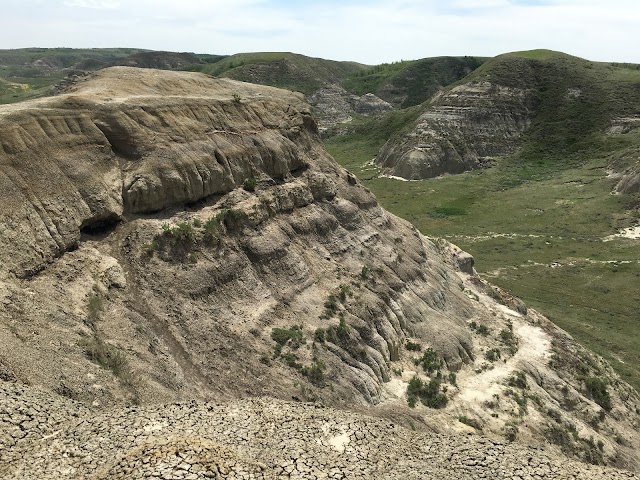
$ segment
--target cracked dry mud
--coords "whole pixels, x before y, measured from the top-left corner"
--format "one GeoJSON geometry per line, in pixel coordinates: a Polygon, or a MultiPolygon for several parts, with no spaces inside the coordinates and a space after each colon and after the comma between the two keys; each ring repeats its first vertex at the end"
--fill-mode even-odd
{"type": "Polygon", "coordinates": [[[39,431],[17,441],[9,455],[3,449],[0,473],[5,479],[137,479],[148,478],[193,480],[211,478],[242,479],[272,479],[281,478],[304,479],[457,479],[462,478],[523,479],[608,479],[639,478],[631,472],[593,466],[566,460],[542,449],[529,448],[516,444],[507,444],[474,435],[443,435],[415,432],[387,421],[355,413],[342,412],[310,404],[290,403],[268,399],[254,399],[222,404],[192,402],[165,406],[131,407],[119,410],[108,410],[98,414],[82,415],[71,402],[50,402],[39,409],[32,405],[24,412],[20,397],[28,393],[28,388],[5,383],[1,391],[9,401],[4,405],[5,412],[13,410],[13,417],[30,416],[32,424],[41,426],[39,431]],[[67,423],[57,423],[48,416],[54,413],[74,415],[67,423]]]}

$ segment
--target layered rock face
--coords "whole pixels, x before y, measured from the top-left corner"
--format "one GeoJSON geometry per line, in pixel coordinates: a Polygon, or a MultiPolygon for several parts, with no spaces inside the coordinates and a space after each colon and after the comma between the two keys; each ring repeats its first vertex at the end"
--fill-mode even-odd
{"type": "Polygon", "coordinates": [[[2,177],[0,187],[5,225],[0,235],[0,242],[17,246],[14,250],[2,252],[3,269],[22,277],[36,271],[49,261],[78,244],[81,229],[120,219],[125,214],[160,210],[170,205],[192,202],[211,195],[227,193],[249,177],[261,173],[277,178],[303,167],[308,158],[301,152],[309,138],[299,138],[315,125],[301,96],[273,95],[274,90],[223,80],[212,81],[203,76],[192,77],[172,72],[140,74],[138,70],[120,67],[106,70],[76,93],[73,89],[66,95],[18,107],[4,106],[0,111],[2,177]],[[113,98],[113,84],[117,84],[118,96],[113,98]],[[211,96],[211,91],[221,92],[225,97],[211,96]],[[177,87],[184,95],[174,96],[177,87]]]}
{"type": "Polygon", "coordinates": [[[513,153],[520,144],[520,139],[531,123],[533,99],[530,91],[525,88],[498,85],[489,81],[474,81],[457,86],[436,95],[410,131],[387,142],[375,160],[385,174],[411,179],[429,178],[448,173],[454,174],[486,165],[494,157],[513,153]]]}
{"type": "Polygon", "coordinates": [[[338,124],[348,122],[352,120],[352,114],[356,113],[364,115],[375,115],[384,113],[393,110],[393,106],[389,103],[370,93],[360,96],[355,95],[348,92],[343,88],[338,85],[329,85],[308,96],[309,103],[313,106],[318,123],[319,129],[322,134],[329,131],[338,124]]]}
{"type": "MultiPolygon", "coordinates": [[[[1,474],[24,479],[35,467],[79,479],[98,466],[104,477],[147,476],[145,457],[158,458],[176,451],[201,452],[212,465],[225,460],[272,475],[280,454],[269,454],[270,442],[263,454],[236,456],[245,436],[232,441],[229,428],[193,430],[193,440],[173,433],[192,429],[190,421],[218,424],[222,417],[255,418],[237,399],[265,397],[352,408],[367,408],[369,413],[445,433],[468,430],[544,446],[552,438],[551,456],[562,450],[580,459],[638,470],[638,396],[602,361],[592,356],[545,319],[505,292],[488,285],[474,274],[473,259],[445,241],[432,241],[380,207],[371,193],[324,151],[307,104],[299,94],[200,75],[116,67],[91,75],[59,97],[0,108],[0,227],[0,377],[4,410],[0,410],[1,474]],[[72,400],[82,418],[96,418],[95,428],[120,432],[127,432],[139,410],[109,410],[125,403],[148,405],[192,400],[233,402],[210,420],[200,416],[215,406],[145,407],[135,434],[109,437],[111,458],[87,455],[87,463],[64,460],[54,452],[76,452],[83,459],[87,432],[70,417],[42,420],[41,412],[72,400]],[[34,451],[34,460],[21,461],[23,446],[34,451]],[[68,430],[63,448],[51,435],[68,430]],[[268,462],[268,469],[243,458],[268,462]],[[605,380],[593,389],[593,377],[605,380]],[[43,391],[56,400],[42,401],[43,391]]],[[[333,478],[357,478],[346,455],[333,478]]],[[[283,467],[292,478],[314,478],[289,466],[283,467]]],[[[289,404],[275,403],[273,407],[290,419],[289,404]]],[[[208,478],[204,473],[187,470],[183,478],[208,478]]],[[[363,440],[359,427],[343,435],[363,440]]],[[[409,478],[391,470],[388,478],[409,478]]],[[[339,453],[360,455],[347,447],[339,453]]],[[[278,422],[267,418],[264,429],[278,422]]],[[[410,456],[401,461],[414,466],[410,456]]]]}
{"type": "MultiPolygon", "coordinates": [[[[618,155],[617,158],[610,164],[611,172],[611,176],[617,180],[614,191],[617,193],[628,194],[640,193],[640,146],[635,145],[618,155]]],[[[627,117],[617,117],[612,120],[607,132],[609,136],[614,137],[636,132],[640,129],[640,117],[636,116],[631,116],[627,117]]]]}

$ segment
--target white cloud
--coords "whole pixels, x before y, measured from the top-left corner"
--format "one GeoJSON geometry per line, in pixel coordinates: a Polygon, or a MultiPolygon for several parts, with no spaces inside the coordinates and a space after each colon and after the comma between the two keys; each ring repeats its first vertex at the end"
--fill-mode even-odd
{"type": "Polygon", "coordinates": [[[231,54],[243,51],[292,51],[321,57],[370,63],[442,55],[479,55],[490,56],[510,51],[537,48],[549,48],[595,60],[628,61],[640,64],[640,53],[636,48],[640,35],[640,4],[635,0],[612,0],[608,2],[593,0],[453,0],[446,2],[431,0],[359,0],[300,2],[292,0],[180,0],[49,0],[3,0],[9,2],[0,21],[4,48],[35,45],[89,47],[128,46],[157,49],[231,54]]]}
{"type": "Polygon", "coordinates": [[[76,7],[98,9],[114,9],[120,7],[120,1],[98,0],[65,0],[63,5],[70,7],[76,7]]]}

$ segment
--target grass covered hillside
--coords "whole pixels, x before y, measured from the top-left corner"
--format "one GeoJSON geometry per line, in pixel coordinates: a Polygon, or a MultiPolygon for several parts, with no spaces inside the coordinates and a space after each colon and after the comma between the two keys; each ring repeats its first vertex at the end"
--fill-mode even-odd
{"type": "Polygon", "coordinates": [[[640,66],[591,62],[555,52],[537,51],[502,55],[483,64],[473,73],[446,89],[438,102],[451,91],[474,82],[489,82],[505,87],[520,89],[532,97],[531,123],[521,140],[521,147],[516,153],[493,159],[491,167],[460,174],[407,182],[381,176],[372,160],[384,143],[383,135],[407,136],[429,104],[393,112],[381,119],[359,119],[349,135],[327,139],[327,147],[337,160],[356,174],[388,209],[412,222],[426,235],[446,238],[475,256],[477,270],[490,281],[512,291],[599,354],[605,357],[630,384],[640,391],[640,240],[618,236],[621,229],[640,224],[640,192],[615,193],[617,173],[638,167],[640,157],[640,66]]]}
{"type": "Polygon", "coordinates": [[[392,104],[402,108],[418,105],[426,101],[442,88],[463,78],[484,63],[487,58],[466,56],[464,57],[439,57],[377,65],[356,73],[345,80],[344,87],[349,91],[358,95],[373,93],[392,104]]]}
{"type": "Polygon", "coordinates": [[[439,94],[423,104],[421,115],[414,122],[392,137],[378,155],[377,161],[387,173],[410,179],[424,178],[445,173],[455,173],[485,166],[495,158],[515,153],[534,162],[572,161],[572,156],[590,153],[601,148],[598,136],[640,114],[640,65],[597,63],[552,51],[533,51],[501,55],[486,62],[467,76],[443,89],[439,94]]]}
{"type": "Polygon", "coordinates": [[[192,69],[212,75],[225,77],[248,82],[278,87],[310,94],[318,90],[328,83],[340,84],[347,77],[368,68],[364,65],[353,62],[341,62],[309,57],[293,53],[273,52],[261,52],[257,53],[242,53],[230,56],[212,65],[196,66],[192,69]]]}
{"type": "Polygon", "coordinates": [[[497,85],[529,90],[534,100],[534,113],[525,148],[525,153],[534,155],[585,150],[590,151],[601,146],[597,135],[607,130],[616,119],[640,114],[640,65],[593,62],[561,53],[547,50],[536,50],[501,55],[485,63],[461,82],[487,81],[497,85]]]}

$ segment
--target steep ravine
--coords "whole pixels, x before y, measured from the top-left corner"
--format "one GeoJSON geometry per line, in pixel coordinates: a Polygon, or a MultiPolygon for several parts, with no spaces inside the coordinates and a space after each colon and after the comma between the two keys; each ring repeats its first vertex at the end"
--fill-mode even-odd
{"type": "MultiPolygon", "coordinates": [[[[193,400],[228,403],[232,412],[249,397],[314,402],[319,405],[362,410],[403,423],[449,434],[461,430],[541,446],[553,439],[549,454],[556,460],[561,450],[577,459],[638,470],[638,397],[606,364],[578,346],[566,334],[508,294],[483,282],[473,271],[473,259],[449,243],[425,238],[413,226],[383,210],[371,193],[324,151],[313,119],[300,94],[193,74],[117,67],[92,75],[62,96],[0,109],[2,204],[0,299],[0,376],[7,407],[0,412],[1,473],[15,479],[30,468],[16,453],[32,449],[42,471],[59,471],[59,478],[83,478],[86,466],[60,459],[50,452],[85,449],[72,444],[84,436],[84,426],[65,425],[71,444],[61,447],[55,440],[39,440],[60,428],[32,417],[48,408],[42,401],[42,390],[61,402],[74,401],[127,430],[125,404],[140,404],[140,412],[173,409],[154,405],[193,400]],[[440,409],[407,406],[406,386],[415,374],[425,382],[436,381],[440,409]],[[493,368],[496,373],[484,387],[501,399],[490,405],[468,394],[469,388],[493,368]],[[585,382],[593,377],[604,379],[609,402],[603,408],[585,382]],[[529,356],[528,336],[547,339],[544,353],[529,356]],[[459,421],[463,416],[475,419],[475,428],[459,421]],[[32,402],[37,408],[21,420],[32,402]],[[414,361],[423,357],[424,369],[414,361]]],[[[153,424],[144,427],[145,436],[110,437],[119,459],[148,450],[164,456],[165,434],[153,424]]],[[[160,421],[160,425],[181,425],[200,407],[175,407],[176,416],[160,421]]],[[[192,437],[172,440],[190,445],[222,441],[195,429],[192,437]]],[[[119,468],[119,460],[95,456],[92,468],[119,468]]],[[[287,413],[290,404],[275,402],[273,408],[287,413]]],[[[287,469],[293,478],[314,478],[302,473],[287,469]]],[[[364,469],[362,478],[375,478],[375,470],[364,469]]],[[[232,440],[218,453],[238,447],[232,440]]],[[[267,451],[263,461],[276,461],[267,451]]]]}

